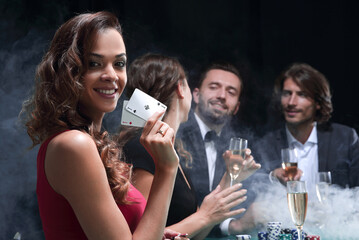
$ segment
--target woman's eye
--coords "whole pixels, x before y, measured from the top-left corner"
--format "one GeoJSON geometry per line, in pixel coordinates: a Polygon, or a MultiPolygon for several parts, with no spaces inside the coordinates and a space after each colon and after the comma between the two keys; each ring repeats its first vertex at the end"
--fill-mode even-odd
{"type": "Polygon", "coordinates": [[[97,67],[101,65],[97,62],[91,61],[89,63],[89,67],[97,67]]]}
{"type": "Polygon", "coordinates": [[[115,63],[115,66],[122,68],[126,66],[126,61],[119,61],[115,63]]]}

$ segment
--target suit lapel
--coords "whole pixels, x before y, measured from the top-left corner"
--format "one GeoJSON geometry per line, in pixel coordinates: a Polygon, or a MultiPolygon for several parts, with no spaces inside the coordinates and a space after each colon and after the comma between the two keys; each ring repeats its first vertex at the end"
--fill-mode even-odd
{"type": "Polygon", "coordinates": [[[329,153],[329,146],[330,138],[329,134],[325,131],[321,125],[318,125],[317,129],[318,149],[318,160],[319,164],[318,169],[320,171],[326,171],[327,168],[328,170],[328,166],[327,166],[330,161],[331,156],[329,153]]]}
{"type": "Polygon", "coordinates": [[[195,186],[201,186],[202,189],[209,189],[209,176],[207,159],[204,142],[197,122],[195,119],[193,111],[189,115],[189,119],[183,126],[182,132],[180,137],[186,142],[185,149],[191,153],[193,161],[192,166],[189,170],[192,181],[195,186]]]}

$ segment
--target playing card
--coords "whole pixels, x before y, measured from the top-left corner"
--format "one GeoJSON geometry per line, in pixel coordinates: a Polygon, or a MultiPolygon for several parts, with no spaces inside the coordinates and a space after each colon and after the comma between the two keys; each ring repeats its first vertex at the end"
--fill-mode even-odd
{"type": "Polygon", "coordinates": [[[167,106],[145,93],[138,89],[135,89],[135,90],[130,99],[125,109],[146,121],[156,112],[162,112],[162,111],[167,109],[167,106]]]}
{"type": "Polygon", "coordinates": [[[144,127],[146,121],[139,117],[126,110],[126,107],[128,103],[128,100],[124,100],[123,105],[122,111],[121,122],[122,125],[138,127],[144,127]]]}

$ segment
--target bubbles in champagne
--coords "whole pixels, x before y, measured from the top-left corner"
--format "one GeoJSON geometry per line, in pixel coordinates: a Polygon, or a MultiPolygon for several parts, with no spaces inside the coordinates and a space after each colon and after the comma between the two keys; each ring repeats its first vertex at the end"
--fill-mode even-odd
{"type": "Polygon", "coordinates": [[[307,208],[308,194],[305,192],[301,193],[288,193],[287,196],[288,205],[291,216],[293,223],[297,226],[302,226],[304,223],[306,216],[307,208]]]}

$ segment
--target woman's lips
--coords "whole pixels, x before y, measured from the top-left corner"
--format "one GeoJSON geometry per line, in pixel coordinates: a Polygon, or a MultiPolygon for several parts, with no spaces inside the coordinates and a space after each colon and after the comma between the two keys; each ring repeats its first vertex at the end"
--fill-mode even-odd
{"type": "Polygon", "coordinates": [[[106,97],[110,97],[110,98],[115,96],[117,92],[117,89],[93,89],[102,96],[106,97]]]}

